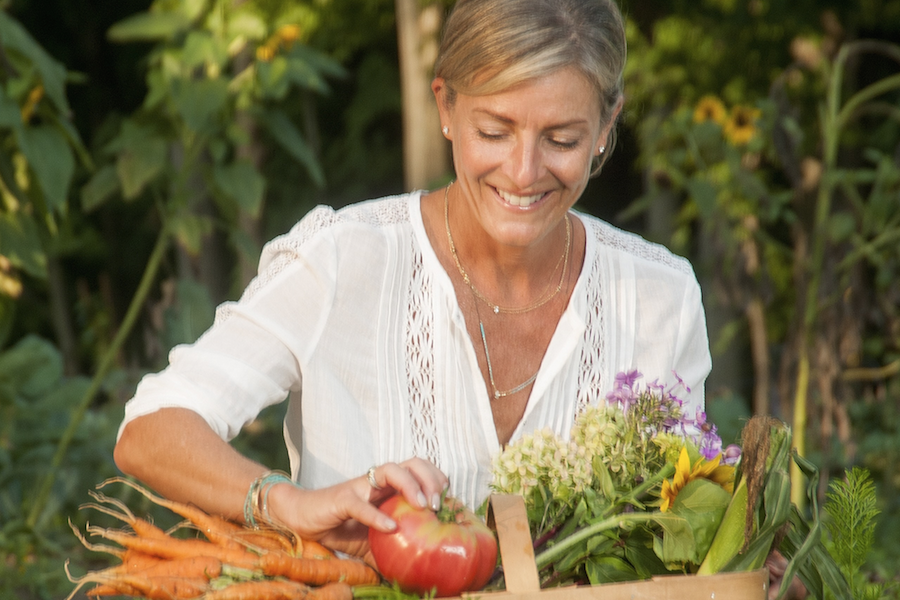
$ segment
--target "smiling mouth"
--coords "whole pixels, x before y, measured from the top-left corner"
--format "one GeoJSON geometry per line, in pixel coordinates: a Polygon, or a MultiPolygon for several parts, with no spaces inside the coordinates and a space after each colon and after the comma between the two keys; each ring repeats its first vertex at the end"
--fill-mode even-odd
{"type": "Polygon", "coordinates": [[[497,189],[497,193],[503,200],[512,205],[522,207],[527,207],[544,197],[543,193],[525,196],[521,196],[513,194],[497,189]]]}

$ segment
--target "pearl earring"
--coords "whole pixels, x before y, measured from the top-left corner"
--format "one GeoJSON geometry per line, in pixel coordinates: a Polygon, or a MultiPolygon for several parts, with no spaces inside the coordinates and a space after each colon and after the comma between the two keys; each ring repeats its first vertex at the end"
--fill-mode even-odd
{"type": "Polygon", "coordinates": [[[448,135],[449,133],[449,127],[445,126],[442,129],[442,131],[444,135],[448,135]]]}
{"type": "Polygon", "coordinates": [[[605,146],[600,146],[599,149],[598,148],[600,154],[603,154],[605,151],[605,146]]]}

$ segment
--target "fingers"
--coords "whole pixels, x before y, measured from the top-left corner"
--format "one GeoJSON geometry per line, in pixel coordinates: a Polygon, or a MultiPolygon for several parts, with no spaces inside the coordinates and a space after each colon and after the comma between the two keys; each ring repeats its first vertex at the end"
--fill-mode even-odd
{"type": "Polygon", "coordinates": [[[402,494],[411,505],[436,510],[440,508],[441,493],[449,486],[449,480],[437,467],[430,462],[416,457],[400,463],[387,463],[370,469],[366,478],[372,490],[369,496],[370,502],[377,504],[389,497],[396,491],[402,494]]]}
{"type": "Polygon", "coordinates": [[[429,461],[414,458],[398,463],[387,463],[373,467],[365,474],[337,485],[316,490],[311,490],[285,485],[273,486],[269,499],[269,508],[272,515],[303,537],[327,542],[330,547],[351,547],[355,550],[367,549],[366,536],[359,533],[369,527],[388,533],[396,529],[397,523],[377,507],[398,492],[413,506],[436,510],[440,507],[441,494],[449,485],[449,479],[429,461]]]}

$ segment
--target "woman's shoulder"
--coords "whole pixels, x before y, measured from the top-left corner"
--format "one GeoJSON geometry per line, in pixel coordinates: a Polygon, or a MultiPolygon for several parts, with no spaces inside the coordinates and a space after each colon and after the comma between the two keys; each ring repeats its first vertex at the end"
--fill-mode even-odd
{"type": "Polygon", "coordinates": [[[313,239],[325,235],[337,236],[346,231],[351,231],[359,227],[382,229],[407,225],[410,221],[409,201],[420,192],[408,193],[361,201],[337,209],[327,205],[319,205],[313,208],[287,232],[273,239],[265,245],[264,254],[270,254],[299,249],[313,239]]]}
{"type": "Polygon", "coordinates": [[[588,236],[592,239],[599,252],[605,251],[614,252],[622,259],[645,264],[675,271],[693,277],[694,273],[691,263],[685,258],[674,253],[662,244],[652,242],[635,233],[621,229],[595,216],[579,213],[585,227],[588,236]]]}
{"type": "Polygon", "coordinates": [[[318,205],[306,214],[291,230],[287,235],[306,237],[341,224],[381,227],[408,223],[410,218],[409,204],[412,197],[418,195],[419,191],[366,200],[347,205],[338,209],[325,205],[318,205]]]}

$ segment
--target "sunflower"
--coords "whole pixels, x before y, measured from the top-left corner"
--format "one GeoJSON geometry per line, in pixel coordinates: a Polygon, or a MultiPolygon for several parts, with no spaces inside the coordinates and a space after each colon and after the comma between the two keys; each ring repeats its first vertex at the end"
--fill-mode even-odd
{"type": "Polygon", "coordinates": [[[734,479],[734,467],[726,465],[720,465],[721,453],[712,460],[706,461],[701,457],[692,466],[688,452],[686,447],[682,447],[676,466],[674,477],[671,481],[667,479],[663,481],[661,493],[662,503],[660,509],[663,512],[667,511],[673,504],[679,492],[690,482],[697,479],[707,479],[719,485],[729,493],[733,493],[734,479]]]}
{"type": "Polygon", "coordinates": [[[761,110],[748,106],[738,105],[733,108],[728,120],[724,125],[724,133],[727,139],[735,146],[741,146],[747,144],[757,133],[756,122],[759,118],[761,114],[761,110]]]}
{"type": "Polygon", "coordinates": [[[693,119],[694,123],[701,123],[711,121],[720,125],[724,125],[727,115],[727,111],[721,100],[715,96],[707,95],[700,99],[694,108],[693,119]]]}

